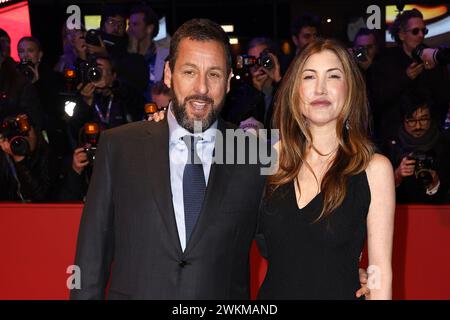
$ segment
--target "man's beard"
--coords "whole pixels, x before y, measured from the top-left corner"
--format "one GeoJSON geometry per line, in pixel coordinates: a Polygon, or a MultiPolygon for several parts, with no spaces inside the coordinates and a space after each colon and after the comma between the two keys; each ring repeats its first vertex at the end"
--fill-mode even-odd
{"type": "Polygon", "coordinates": [[[199,123],[195,128],[195,124],[201,122],[201,131],[203,132],[207,130],[217,119],[218,115],[223,107],[225,100],[225,95],[223,98],[217,105],[214,104],[214,100],[206,95],[192,95],[185,98],[182,104],[178,100],[175,94],[172,89],[172,110],[176,119],[178,124],[190,132],[194,134],[195,129],[199,130],[199,123]],[[189,118],[187,110],[187,103],[191,100],[201,101],[211,105],[211,108],[204,119],[195,119],[189,118]]]}
{"type": "Polygon", "coordinates": [[[420,137],[424,135],[426,131],[427,130],[421,129],[416,129],[418,130],[413,130],[413,135],[417,137],[420,137]]]}

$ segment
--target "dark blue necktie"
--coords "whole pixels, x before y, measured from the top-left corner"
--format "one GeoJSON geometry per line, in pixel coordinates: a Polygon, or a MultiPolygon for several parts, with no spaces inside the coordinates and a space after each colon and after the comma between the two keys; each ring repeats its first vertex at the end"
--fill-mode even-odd
{"type": "Polygon", "coordinates": [[[200,138],[196,138],[188,135],[183,137],[183,141],[186,143],[188,151],[189,151],[188,160],[185,166],[183,176],[183,190],[184,210],[185,218],[186,240],[186,246],[189,240],[196,223],[202,207],[206,188],[205,178],[201,161],[196,151],[196,145],[200,138]]]}

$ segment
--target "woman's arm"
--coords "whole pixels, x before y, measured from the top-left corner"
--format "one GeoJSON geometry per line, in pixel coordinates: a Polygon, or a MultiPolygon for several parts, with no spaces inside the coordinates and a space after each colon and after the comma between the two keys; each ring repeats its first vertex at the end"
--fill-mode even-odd
{"type": "Polygon", "coordinates": [[[385,157],[379,154],[375,154],[366,170],[371,194],[371,201],[367,220],[369,267],[367,271],[369,275],[368,286],[370,290],[370,300],[385,299],[392,299],[392,269],[391,265],[395,207],[395,187],[393,169],[389,160],[385,157]]]}

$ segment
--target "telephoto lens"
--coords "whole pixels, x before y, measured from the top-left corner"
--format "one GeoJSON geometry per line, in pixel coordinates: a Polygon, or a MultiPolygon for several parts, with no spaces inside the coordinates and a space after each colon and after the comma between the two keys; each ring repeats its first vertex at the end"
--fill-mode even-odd
{"type": "Polygon", "coordinates": [[[30,145],[28,141],[25,137],[27,137],[30,130],[30,125],[28,120],[28,116],[24,114],[19,114],[18,116],[5,118],[2,124],[0,131],[3,137],[9,141],[12,153],[18,156],[27,156],[30,152],[30,145]]]}

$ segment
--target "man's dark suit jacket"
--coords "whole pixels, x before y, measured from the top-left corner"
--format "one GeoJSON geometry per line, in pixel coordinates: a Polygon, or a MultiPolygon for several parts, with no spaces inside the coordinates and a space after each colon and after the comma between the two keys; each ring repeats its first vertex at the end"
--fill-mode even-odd
{"type": "MultiPolygon", "coordinates": [[[[260,165],[212,164],[203,207],[196,226],[184,252],[180,246],[171,195],[169,161],[169,133],[167,120],[159,122],[137,122],[106,131],[102,135],[96,157],[94,170],[80,224],[75,264],[81,268],[81,289],[72,289],[70,299],[103,299],[109,281],[108,299],[249,299],[249,253],[256,226],[258,209],[266,178],[260,174],[260,165]]],[[[223,132],[232,126],[219,119],[218,129],[223,132]]]]}

